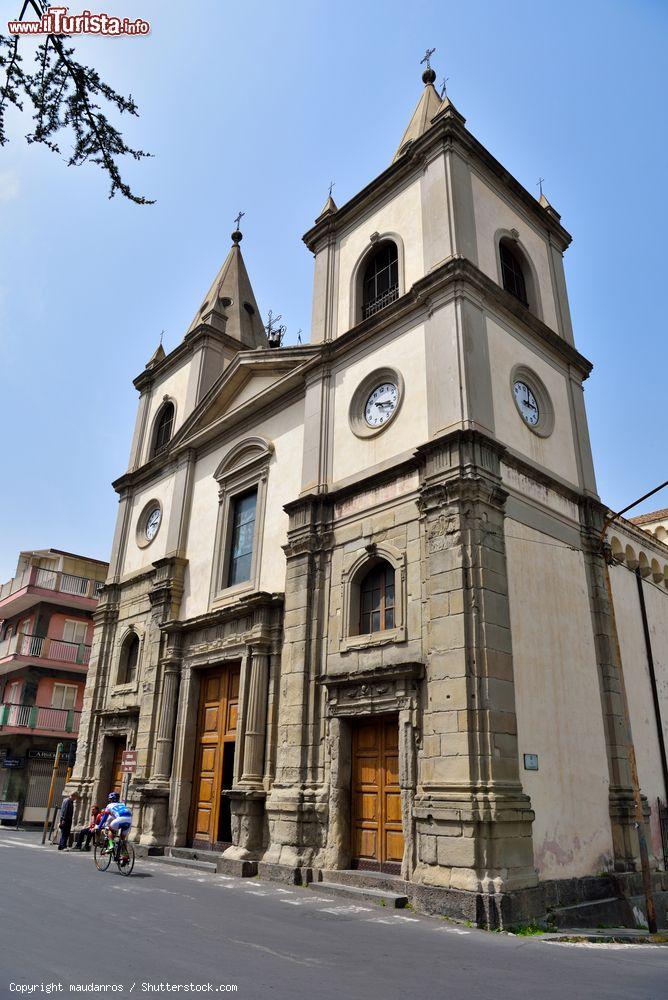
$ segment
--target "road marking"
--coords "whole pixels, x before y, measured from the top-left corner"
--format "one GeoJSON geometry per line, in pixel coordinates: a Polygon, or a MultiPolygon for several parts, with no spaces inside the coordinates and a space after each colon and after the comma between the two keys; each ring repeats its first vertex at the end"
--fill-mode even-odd
{"type": "Polygon", "coordinates": [[[419,922],[418,918],[410,917],[398,914],[394,914],[394,921],[413,922],[419,922]]]}
{"type": "Polygon", "coordinates": [[[322,963],[316,959],[306,958],[299,958],[288,953],[280,952],[271,949],[265,946],[256,943],[234,939],[228,939],[233,943],[257,949],[271,955],[299,965],[310,967],[321,965],[322,963]]]}
{"type": "Polygon", "coordinates": [[[352,905],[347,906],[343,906],[324,908],[321,911],[335,915],[341,915],[351,913],[373,912],[371,907],[367,907],[352,905]]]}

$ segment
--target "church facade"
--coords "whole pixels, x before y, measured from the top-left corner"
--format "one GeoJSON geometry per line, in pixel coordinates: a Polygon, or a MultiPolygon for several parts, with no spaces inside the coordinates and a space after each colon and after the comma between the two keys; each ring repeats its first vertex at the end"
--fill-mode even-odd
{"type": "Polygon", "coordinates": [[[390,167],[340,208],[330,199],[304,239],[315,263],[310,344],[270,347],[241,252],[240,231],[181,344],[167,356],[160,347],[137,380],[139,405],[128,470],[114,484],[120,500],[109,574],[98,609],[74,780],[86,807],[115,784],[122,749],[137,750],[137,768],[128,785],[137,843],[151,849],[211,851],[223,866],[305,881],[329,872],[378,872],[414,887],[422,906],[497,924],[520,912],[544,913],[548,888],[583,882],[603,872],[633,873],[639,866],[634,807],[634,753],[645,800],[652,865],[663,867],[660,813],[666,801],[665,720],[668,709],[668,547],[627,521],[613,521],[597,494],[582,391],[592,365],[574,346],[563,264],[570,237],[548,200],[533,198],[471,134],[453,103],[438,96],[428,67],[421,97],[390,167]]]}

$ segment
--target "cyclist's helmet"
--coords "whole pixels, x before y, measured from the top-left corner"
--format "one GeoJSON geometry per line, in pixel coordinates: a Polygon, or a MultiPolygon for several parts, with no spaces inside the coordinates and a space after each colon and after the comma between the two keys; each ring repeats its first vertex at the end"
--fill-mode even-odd
{"type": "Polygon", "coordinates": [[[120,801],[120,797],[118,792],[111,792],[108,796],[108,803],[113,803],[118,802],[120,801]]]}

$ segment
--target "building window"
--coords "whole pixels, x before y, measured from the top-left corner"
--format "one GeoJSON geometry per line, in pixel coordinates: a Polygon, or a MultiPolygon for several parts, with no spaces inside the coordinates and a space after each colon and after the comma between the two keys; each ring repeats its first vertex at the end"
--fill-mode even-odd
{"type": "Polygon", "coordinates": [[[75,708],[78,690],[77,686],[73,685],[55,683],[53,689],[51,705],[52,708],[70,710],[75,708]]]}
{"type": "Polygon", "coordinates": [[[87,623],[73,620],[66,620],[64,624],[63,633],[63,641],[75,644],[85,644],[87,629],[87,623]]]}
{"type": "Polygon", "coordinates": [[[393,629],[395,625],[395,573],[393,567],[383,561],[371,569],[365,576],[360,584],[360,611],[359,634],[363,635],[393,629]]]}
{"type": "Polygon", "coordinates": [[[230,556],[227,577],[227,586],[230,587],[250,580],[252,563],[258,490],[256,488],[244,495],[236,497],[233,501],[231,511],[230,556]]]}
{"type": "Polygon", "coordinates": [[[508,240],[502,240],[499,247],[503,288],[528,307],[527,289],[523,263],[518,253],[508,240]]]}
{"type": "Polygon", "coordinates": [[[368,262],[365,269],[362,286],[362,319],[367,319],[397,299],[399,295],[399,272],[397,247],[391,240],[381,244],[368,262]]]}
{"type": "Polygon", "coordinates": [[[153,455],[157,455],[165,449],[172,436],[175,413],[174,404],[168,401],[162,407],[157,418],[156,425],[153,455]]]}
{"type": "Polygon", "coordinates": [[[122,646],[119,664],[118,681],[119,684],[128,684],[133,683],[136,677],[139,654],[139,638],[136,632],[130,632],[124,641],[122,646]]]}

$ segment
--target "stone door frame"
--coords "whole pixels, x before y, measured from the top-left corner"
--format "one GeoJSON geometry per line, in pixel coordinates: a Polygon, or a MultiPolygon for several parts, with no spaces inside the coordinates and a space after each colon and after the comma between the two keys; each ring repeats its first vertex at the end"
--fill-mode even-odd
{"type": "Polygon", "coordinates": [[[325,868],[350,869],[352,855],[351,807],[352,793],[352,735],[354,722],[362,719],[398,715],[399,735],[399,780],[401,794],[404,852],[400,876],[409,881],[416,862],[413,809],[417,780],[417,754],[421,740],[419,725],[420,682],[424,674],[424,665],[420,663],[407,663],[388,668],[383,666],[366,672],[324,677],[322,681],[327,691],[327,719],[330,778],[329,817],[323,863],[325,868]]]}

